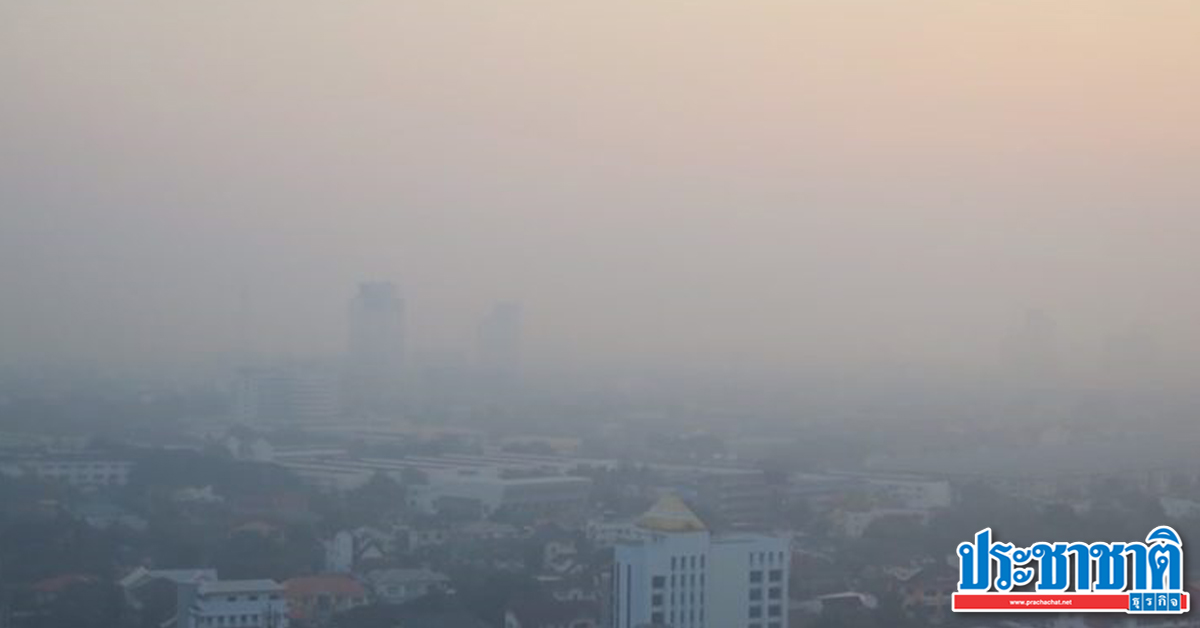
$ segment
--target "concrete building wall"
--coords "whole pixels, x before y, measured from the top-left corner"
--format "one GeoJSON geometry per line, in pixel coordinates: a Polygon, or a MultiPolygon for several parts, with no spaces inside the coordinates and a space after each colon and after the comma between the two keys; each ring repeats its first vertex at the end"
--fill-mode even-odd
{"type": "Polygon", "coordinates": [[[789,544],[786,538],[763,535],[741,535],[726,537],[712,537],[706,532],[654,533],[643,543],[617,545],[612,575],[611,615],[613,628],[636,628],[655,625],[679,628],[786,628],[789,573],[789,544]]]}

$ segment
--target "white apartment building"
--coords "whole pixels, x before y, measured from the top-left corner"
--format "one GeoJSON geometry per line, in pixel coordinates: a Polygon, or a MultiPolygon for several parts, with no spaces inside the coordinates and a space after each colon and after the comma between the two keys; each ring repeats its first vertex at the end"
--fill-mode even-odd
{"type": "Polygon", "coordinates": [[[217,580],[203,582],[187,587],[181,585],[180,602],[176,626],[180,628],[288,628],[288,608],[283,586],[274,580],[217,580]]]}
{"type": "Polygon", "coordinates": [[[637,525],[647,533],[642,542],[621,544],[616,547],[612,579],[612,625],[616,628],[640,628],[648,626],[682,628],[787,628],[789,570],[789,538],[757,534],[712,536],[701,520],[677,497],[667,495],[637,521],[637,525]]]}
{"type": "Polygon", "coordinates": [[[123,486],[127,483],[134,463],[128,461],[74,454],[63,454],[21,461],[17,463],[26,473],[42,479],[65,483],[77,487],[123,486]]]}

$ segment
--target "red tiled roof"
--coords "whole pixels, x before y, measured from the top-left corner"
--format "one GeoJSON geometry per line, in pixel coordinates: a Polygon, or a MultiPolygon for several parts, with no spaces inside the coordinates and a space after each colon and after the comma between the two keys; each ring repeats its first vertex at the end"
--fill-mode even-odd
{"type": "Polygon", "coordinates": [[[366,588],[354,578],[346,575],[331,574],[329,575],[307,576],[292,578],[283,583],[287,597],[302,597],[321,594],[352,596],[357,597],[366,595],[366,588]]]}
{"type": "Polygon", "coordinates": [[[59,593],[76,584],[95,582],[96,578],[90,575],[78,574],[66,574],[39,581],[33,584],[31,588],[36,592],[41,593],[59,593]]]}

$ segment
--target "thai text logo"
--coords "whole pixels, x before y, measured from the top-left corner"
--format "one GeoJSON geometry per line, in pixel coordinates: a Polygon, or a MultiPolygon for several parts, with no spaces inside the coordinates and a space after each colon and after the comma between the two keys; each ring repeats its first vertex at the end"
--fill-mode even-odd
{"type": "Polygon", "coordinates": [[[1032,612],[1039,611],[1072,612],[1181,613],[1188,611],[1188,593],[1184,591],[1183,542],[1174,528],[1162,525],[1151,531],[1143,542],[1086,543],[1078,542],[1039,542],[1025,548],[995,541],[991,528],[978,531],[973,542],[962,542],[957,549],[960,565],[958,592],[953,595],[952,609],[957,612],[1032,612]]]}

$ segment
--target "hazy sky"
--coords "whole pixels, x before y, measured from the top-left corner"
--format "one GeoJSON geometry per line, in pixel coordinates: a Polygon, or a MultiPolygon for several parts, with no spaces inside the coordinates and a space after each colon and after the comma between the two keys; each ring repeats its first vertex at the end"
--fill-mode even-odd
{"type": "Polygon", "coordinates": [[[0,336],[4,359],[196,359],[236,349],[240,290],[248,292],[255,347],[264,352],[329,353],[344,346],[346,302],[359,279],[394,278],[408,297],[413,347],[467,350],[477,320],[495,299],[520,300],[526,314],[528,355],[535,360],[733,362],[771,366],[874,362],[944,365],[993,360],[1008,328],[1029,308],[1041,308],[1056,320],[1064,343],[1088,356],[1108,334],[1150,329],[1175,358],[1200,354],[1200,246],[1200,4],[1191,0],[730,0],[658,1],[405,0],[165,2],[5,0],[0,6],[0,336]]]}

